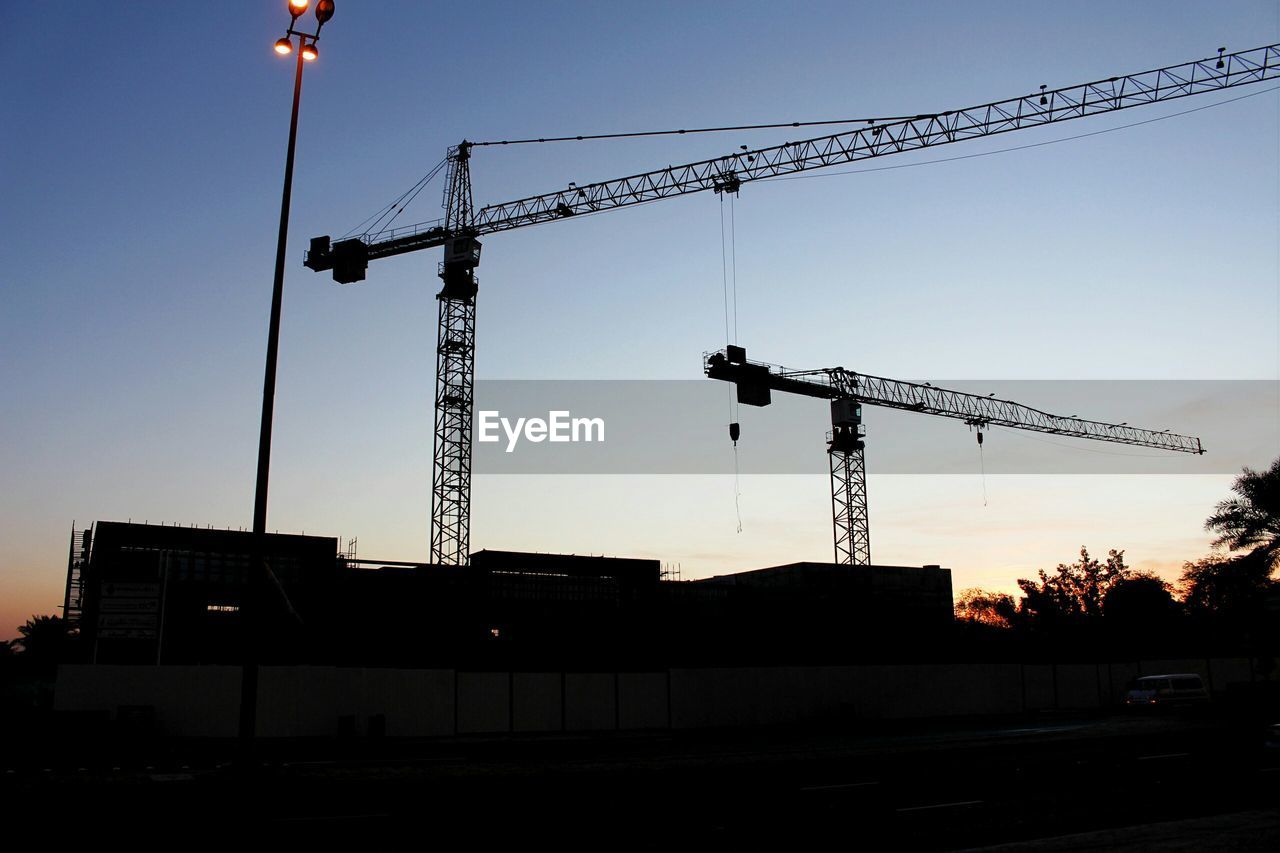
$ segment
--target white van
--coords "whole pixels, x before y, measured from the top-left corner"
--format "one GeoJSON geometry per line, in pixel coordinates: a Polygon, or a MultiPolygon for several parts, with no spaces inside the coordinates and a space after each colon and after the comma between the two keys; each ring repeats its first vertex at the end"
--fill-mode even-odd
{"type": "Polygon", "coordinates": [[[1192,705],[1208,702],[1210,698],[1200,675],[1195,673],[1175,673],[1145,676],[1136,678],[1131,685],[1124,699],[1125,706],[1142,706],[1151,707],[1192,705]]]}

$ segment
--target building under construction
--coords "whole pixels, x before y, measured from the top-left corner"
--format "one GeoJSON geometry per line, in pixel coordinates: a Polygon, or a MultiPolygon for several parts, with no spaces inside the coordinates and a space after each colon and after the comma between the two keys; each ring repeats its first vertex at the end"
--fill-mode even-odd
{"type": "Polygon", "coordinates": [[[658,560],[493,551],[476,551],[466,567],[362,560],[341,552],[336,538],[277,534],[258,539],[250,532],[100,521],[91,530],[73,533],[67,592],[67,615],[79,627],[88,663],[234,664],[242,660],[249,642],[262,662],[286,664],[504,669],[645,668],[697,665],[853,662],[915,656],[945,631],[952,621],[951,572],[938,566],[902,567],[800,563],[687,581],[665,578],[658,560]],[[254,578],[252,566],[270,566],[254,578]]]}

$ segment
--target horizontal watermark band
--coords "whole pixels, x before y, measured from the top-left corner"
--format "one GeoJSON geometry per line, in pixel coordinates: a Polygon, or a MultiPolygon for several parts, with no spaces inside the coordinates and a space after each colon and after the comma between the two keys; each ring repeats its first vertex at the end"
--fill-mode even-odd
{"type": "MultiPolygon", "coordinates": [[[[733,474],[797,474],[828,473],[827,437],[832,427],[828,401],[775,392],[770,405],[759,407],[734,403],[733,385],[712,380],[482,380],[475,383],[473,424],[474,474],[733,474]],[[729,423],[740,424],[737,448],[730,439],[729,423]]],[[[1200,455],[987,425],[979,446],[976,429],[962,420],[865,404],[862,417],[868,474],[1236,474],[1244,466],[1265,466],[1280,450],[1280,382],[1261,380],[939,380],[929,380],[936,386],[1009,400],[1055,414],[1199,437],[1206,453],[1200,455]]]]}

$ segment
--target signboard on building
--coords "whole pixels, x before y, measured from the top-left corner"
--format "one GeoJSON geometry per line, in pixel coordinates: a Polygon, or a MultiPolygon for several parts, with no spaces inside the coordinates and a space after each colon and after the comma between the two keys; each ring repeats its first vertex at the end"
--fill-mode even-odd
{"type": "Polygon", "coordinates": [[[105,582],[101,585],[97,637],[115,639],[141,639],[154,640],[158,638],[158,622],[160,605],[161,585],[157,582],[105,582]]]}

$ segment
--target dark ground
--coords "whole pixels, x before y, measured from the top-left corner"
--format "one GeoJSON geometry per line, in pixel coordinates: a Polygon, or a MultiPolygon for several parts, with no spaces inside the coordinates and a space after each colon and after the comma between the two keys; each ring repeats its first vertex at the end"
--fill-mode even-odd
{"type": "Polygon", "coordinates": [[[426,841],[452,839],[482,848],[548,841],[562,848],[636,849],[815,848],[831,843],[854,849],[953,850],[1014,843],[1008,850],[1280,850],[1280,751],[1265,746],[1262,726],[1212,717],[1116,715],[866,726],[830,729],[448,739],[427,741],[366,740],[264,744],[257,769],[245,775],[231,763],[233,744],[116,739],[95,754],[82,748],[40,749],[49,759],[17,748],[0,757],[0,804],[25,825],[139,841],[169,826],[194,841],[252,829],[251,837],[298,843],[360,842],[371,849],[398,849],[406,835],[426,841]]]}

